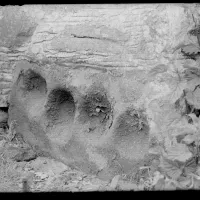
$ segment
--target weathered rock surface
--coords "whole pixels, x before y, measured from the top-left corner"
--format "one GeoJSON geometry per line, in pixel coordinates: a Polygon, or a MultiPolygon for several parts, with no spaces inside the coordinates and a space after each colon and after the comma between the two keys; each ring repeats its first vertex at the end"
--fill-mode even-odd
{"type": "Polygon", "coordinates": [[[97,174],[102,178],[112,178],[117,174],[129,172],[142,163],[149,162],[148,152],[151,146],[164,140],[168,144],[167,138],[176,136],[178,131],[185,129],[187,122],[181,117],[185,114],[198,113],[198,92],[193,90],[199,85],[198,76],[191,78],[190,69],[195,68],[198,74],[199,58],[199,37],[197,29],[200,10],[199,5],[193,4],[156,4],[138,5],[82,5],[42,6],[0,7],[0,107],[6,106],[9,101],[9,121],[18,120],[17,132],[23,135],[25,141],[33,146],[35,150],[46,155],[50,155],[68,164],[79,168],[86,172],[97,174]],[[186,109],[185,103],[190,98],[190,110],[186,109]],[[197,99],[192,103],[191,96],[197,99]],[[152,138],[156,139],[153,145],[152,138]]]}

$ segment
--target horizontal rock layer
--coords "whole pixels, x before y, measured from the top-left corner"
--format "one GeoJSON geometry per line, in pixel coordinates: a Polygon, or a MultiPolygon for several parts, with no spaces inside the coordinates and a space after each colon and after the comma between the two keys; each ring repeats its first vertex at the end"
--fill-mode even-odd
{"type": "Polygon", "coordinates": [[[199,11],[197,4],[135,4],[126,5],[41,5],[21,6],[13,6],[0,7],[0,92],[0,106],[2,107],[7,105],[9,90],[12,83],[12,70],[18,60],[26,60],[41,63],[43,68],[48,64],[54,64],[66,68],[72,67],[75,62],[80,68],[85,67],[93,68],[101,70],[105,69],[114,72],[121,70],[129,70],[135,68],[141,68],[147,70],[161,64],[169,66],[173,63],[172,60],[177,59],[181,62],[182,56],[176,53],[184,45],[197,42],[197,38],[189,36],[187,32],[195,27],[195,19],[198,19],[199,11]]]}

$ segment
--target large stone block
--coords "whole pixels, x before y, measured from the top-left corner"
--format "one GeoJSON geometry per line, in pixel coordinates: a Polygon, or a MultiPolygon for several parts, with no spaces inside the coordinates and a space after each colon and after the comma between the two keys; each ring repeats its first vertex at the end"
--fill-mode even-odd
{"type": "Polygon", "coordinates": [[[149,164],[154,156],[159,155],[161,151],[158,144],[163,144],[168,147],[176,140],[176,136],[184,129],[191,127],[187,117],[192,113],[199,117],[198,93],[199,79],[199,35],[198,22],[200,10],[198,5],[176,4],[146,5],[92,5],[30,6],[0,8],[0,102],[0,107],[4,106],[9,102],[9,123],[14,120],[18,123],[17,131],[38,153],[54,157],[72,166],[77,167],[86,172],[96,174],[103,178],[111,178],[116,174],[132,172],[141,165],[149,164]],[[17,11],[17,15],[12,13],[17,11]]]}

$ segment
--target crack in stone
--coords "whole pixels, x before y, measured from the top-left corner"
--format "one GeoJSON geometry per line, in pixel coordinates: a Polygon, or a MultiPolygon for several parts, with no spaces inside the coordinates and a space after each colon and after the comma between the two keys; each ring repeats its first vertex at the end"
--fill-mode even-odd
{"type": "Polygon", "coordinates": [[[71,34],[71,36],[73,36],[75,38],[82,38],[91,39],[102,40],[109,41],[115,43],[116,43],[118,42],[112,39],[104,38],[97,37],[87,36],[79,36],[75,34],[71,34]]]}
{"type": "Polygon", "coordinates": [[[195,91],[199,86],[200,88],[200,84],[196,85],[194,90],[193,91],[194,93],[195,91]]]}
{"type": "Polygon", "coordinates": [[[50,40],[44,40],[33,42],[33,44],[41,43],[51,41],[53,39],[48,39],[50,40]]]}
{"type": "Polygon", "coordinates": [[[87,36],[78,36],[74,34],[70,34],[74,37],[77,38],[84,38],[93,39],[97,39],[101,40],[102,38],[95,37],[87,36]]]}

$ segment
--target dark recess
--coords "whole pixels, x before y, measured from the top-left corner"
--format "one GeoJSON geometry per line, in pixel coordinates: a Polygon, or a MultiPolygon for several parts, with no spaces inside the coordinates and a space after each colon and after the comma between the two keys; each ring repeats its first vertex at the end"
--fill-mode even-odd
{"type": "Polygon", "coordinates": [[[45,94],[47,90],[46,86],[46,82],[44,78],[38,73],[32,70],[33,69],[28,69],[27,71],[22,74],[23,80],[23,85],[25,90],[31,92],[29,91],[36,90],[37,90],[41,92],[45,92],[45,94]]]}
{"type": "MultiPolygon", "coordinates": [[[[0,128],[7,129],[9,128],[8,122],[8,118],[4,118],[4,120],[0,122],[0,128]]],[[[8,113],[8,109],[10,108],[7,107],[0,107],[0,112],[7,113],[8,113]]]]}
{"type": "Polygon", "coordinates": [[[134,109],[130,109],[132,110],[127,110],[119,117],[117,121],[116,136],[121,137],[125,137],[129,136],[133,134],[139,134],[143,132],[143,133],[147,134],[149,130],[149,128],[145,115],[141,112],[143,111],[138,111],[134,109]]]}
{"type": "MultiPolygon", "coordinates": [[[[191,59],[196,61],[200,56],[200,49],[199,47],[199,51],[191,52],[192,53],[188,52],[185,52],[183,47],[181,50],[181,52],[186,59],[191,59]]],[[[196,25],[195,28],[189,31],[189,34],[197,37],[198,42],[198,46],[200,46],[200,26],[198,25],[196,25]]]]}
{"type": "Polygon", "coordinates": [[[9,107],[0,107],[0,111],[2,111],[8,113],[8,111],[9,107]]]}
{"type": "Polygon", "coordinates": [[[192,113],[196,115],[196,117],[199,117],[200,115],[200,109],[195,108],[194,106],[189,104],[185,97],[186,95],[185,90],[181,98],[176,101],[175,104],[175,108],[180,111],[182,116],[188,116],[188,124],[189,123],[193,123],[192,119],[191,118],[190,116],[189,118],[188,114],[192,114],[192,113]],[[184,107],[180,105],[183,105],[184,103],[184,107]]]}
{"type": "Polygon", "coordinates": [[[71,118],[74,114],[75,108],[75,104],[74,99],[71,92],[68,90],[64,88],[56,88],[51,91],[48,97],[48,101],[45,107],[46,107],[46,113],[48,118],[52,120],[56,120],[59,119],[60,113],[63,112],[64,112],[65,117],[67,116],[71,116],[71,118]]]}
{"type": "Polygon", "coordinates": [[[106,122],[109,118],[110,113],[111,115],[111,106],[109,101],[105,93],[98,91],[93,91],[84,96],[84,101],[81,106],[81,115],[84,122],[90,120],[95,119],[99,119],[101,123],[106,122]]]}
{"type": "Polygon", "coordinates": [[[181,51],[181,52],[186,59],[191,59],[196,61],[200,56],[200,51],[195,53],[189,53],[185,52],[182,48],[181,51]]]}

